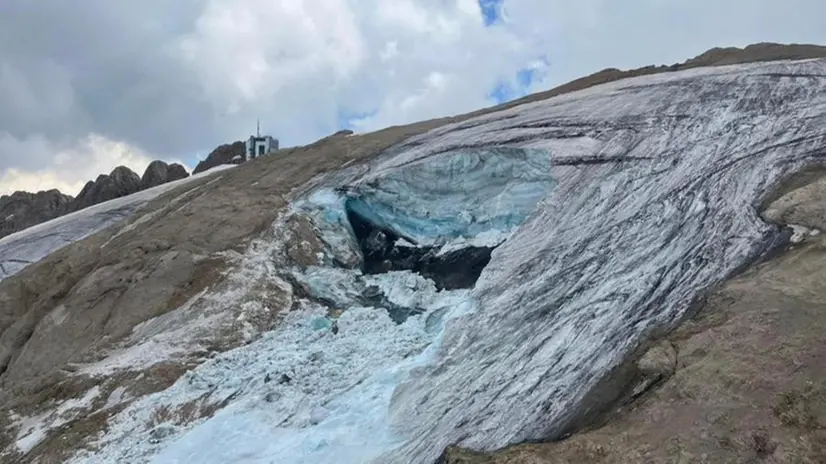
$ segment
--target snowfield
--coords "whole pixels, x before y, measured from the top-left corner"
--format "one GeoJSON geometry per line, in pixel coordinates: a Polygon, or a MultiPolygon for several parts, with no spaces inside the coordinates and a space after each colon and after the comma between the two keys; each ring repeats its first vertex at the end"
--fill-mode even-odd
{"type": "Polygon", "coordinates": [[[322,176],[295,197],[291,212],[311,219],[325,244],[320,268],[289,269],[264,247],[250,247],[245,260],[302,283],[316,299],[285,315],[281,325],[247,345],[218,355],[186,374],[169,389],[137,400],[111,420],[109,430],[96,441],[97,450],[77,454],[74,463],[145,462],[170,463],[432,463],[449,443],[487,451],[522,441],[557,437],[578,417],[581,400],[651,329],[671,326],[682,318],[694,298],[778,243],[782,230],[759,219],[755,207],[772,185],[791,172],[826,158],[826,59],[698,69],[624,80],[482,116],[415,137],[370,162],[322,176]],[[500,244],[473,288],[437,291],[432,282],[405,270],[366,276],[344,265],[362,259],[346,215],[355,210],[363,219],[403,238],[406,246],[439,246],[458,251],[470,243],[500,244]],[[181,422],[180,412],[193,404],[208,414],[181,422]],[[365,305],[366,293],[382,297],[365,305]],[[395,311],[404,313],[399,324],[391,317],[395,311]]]}

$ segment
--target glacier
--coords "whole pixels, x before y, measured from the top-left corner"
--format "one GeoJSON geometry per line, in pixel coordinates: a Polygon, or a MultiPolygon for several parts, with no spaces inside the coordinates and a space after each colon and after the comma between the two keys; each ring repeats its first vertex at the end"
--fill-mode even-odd
{"type": "Polygon", "coordinates": [[[520,224],[552,188],[551,163],[550,155],[541,150],[497,149],[466,151],[454,151],[397,168],[383,175],[359,179],[358,184],[350,187],[352,193],[345,203],[345,208],[377,226],[393,230],[401,237],[415,244],[432,245],[439,241],[449,241],[460,238],[471,239],[492,231],[505,232],[520,224]]]}
{"type": "Polygon", "coordinates": [[[704,292],[788,240],[788,230],[761,220],[756,208],[772,186],[795,171],[826,159],[826,59],[701,68],[622,80],[450,124],[412,138],[369,161],[323,175],[293,194],[290,214],[310,219],[324,245],[317,267],[281,269],[313,297],[288,315],[279,327],[250,344],[221,354],[192,370],[167,390],[142,398],[114,417],[96,452],[81,452],[73,462],[323,462],[432,463],[450,443],[485,451],[529,440],[558,439],[578,424],[585,412],[580,407],[603,378],[652,332],[676,326],[704,292]],[[353,213],[392,240],[394,248],[429,249],[445,254],[483,245],[492,248],[489,261],[470,288],[438,290],[433,282],[407,270],[365,275],[363,247],[350,221],[353,213]],[[161,407],[175,407],[204,398],[225,405],[215,415],[187,424],[151,424],[151,413],[161,407]]]}

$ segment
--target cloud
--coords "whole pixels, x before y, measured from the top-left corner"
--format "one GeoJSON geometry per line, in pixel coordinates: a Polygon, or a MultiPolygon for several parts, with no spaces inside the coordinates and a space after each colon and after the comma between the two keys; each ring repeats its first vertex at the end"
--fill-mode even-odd
{"type": "Polygon", "coordinates": [[[0,175],[0,194],[6,194],[17,190],[36,191],[56,188],[67,194],[77,195],[87,181],[92,180],[99,174],[109,173],[115,166],[126,166],[141,175],[152,159],[148,154],[125,143],[111,140],[97,135],[91,135],[77,141],[67,148],[60,149],[41,135],[19,140],[6,133],[0,135],[0,152],[5,153],[35,154],[38,158],[49,159],[48,163],[34,169],[9,168],[0,175]]]}
{"type": "Polygon", "coordinates": [[[713,47],[742,46],[757,42],[808,43],[826,44],[826,3],[819,0],[791,0],[783,2],[772,0],[640,0],[632,2],[622,2],[611,0],[587,0],[513,1],[505,0],[502,13],[505,22],[521,31],[535,31],[542,37],[552,71],[548,84],[557,85],[607,67],[631,68],[654,64],[669,64],[682,61],[713,47]]]}
{"type": "Polygon", "coordinates": [[[479,4],[474,0],[428,2],[408,0],[390,2],[373,0],[347,1],[340,0],[300,1],[240,0],[232,2],[210,0],[192,32],[181,40],[180,46],[191,73],[199,77],[201,88],[215,110],[228,119],[245,122],[237,128],[251,127],[255,116],[261,114],[265,122],[287,145],[304,142],[331,133],[339,128],[339,114],[370,115],[351,121],[353,125],[365,130],[473,109],[487,104],[488,91],[497,81],[525,66],[537,58],[537,51],[524,43],[517,34],[504,28],[486,28],[479,4]]]}
{"type": "Polygon", "coordinates": [[[285,146],[306,143],[346,126],[361,131],[462,112],[544,89],[606,67],[628,67],[680,61],[714,46],[741,45],[759,41],[826,42],[826,3],[819,0],[727,0],[642,0],[635,2],[596,0],[204,0],[113,2],[106,0],[48,1],[5,0],[0,5],[0,189],[60,187],[69,189],[125,161],[140,164],[151,158],[195,160],[219,144],[248,137],[260,116],[263,131],[278,136],[285,146]],[[71,170],[56,162],[64,156],[74,161],[71,170]]]}

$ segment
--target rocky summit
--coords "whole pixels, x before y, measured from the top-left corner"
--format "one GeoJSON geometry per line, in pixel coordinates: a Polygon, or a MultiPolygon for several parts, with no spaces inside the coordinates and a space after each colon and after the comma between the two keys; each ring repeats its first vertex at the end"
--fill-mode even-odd
{"type": "Polygon", "coordinates": [[[193,172],[195,174],[205,171],[217,166],[227,164],[236,163],[241,160],[246,160],[246,149],[243,141],[237,141],[233,143],[221,145],[212,151],[203,161],[199,162],[193,172]]]}
{"type": "Polygon", "coordinates": [[[178,163],[168,164],[157,159],[148,165],[140,181],[140,190],[144,190],[150,188],[170,182],[186,178],[189,174],[184,166],[178,163]]]}
{"type": "Polygon", "coordinates": [[[126,196],[171,182],[187,178],[189,174],[184,166],[177,163],[170,164],[157,160],[148,165],[142,178],[125,166],[116,167],[109,175],[100,175],[96,180],[87,182],[76,198],[63,194],[55,189],[36,193],[18,192],[0,197],[0,238],[23,230],[46,221],[104,202],[126,196]]]}
{"type": "Polygon", "coordinates": [[[23,192],[15,192],[10,195],[4,195],[0,197],[0,238],[10,234],[49,220],[61,215],[74,198],[63,194],[55,189],[35,193],[23,192]]]}
{"type": "MultiPolygon", "coordinates": [[[[135,191],[0,239],[0,446],[3,462],[495,463],[826,462],[826,382],[821,335],[826,323],[822,237],[826,170],[826,47],[759,44],[741,49],[715,49],[680,64],[625,71],[609,69],[540,94],[470,114],[360,134],[340,134],[234,166],[229,144],[195,175],[139,192],[141,180],[122,172],[108,177],[135,191]]],[[[93,184],[88,191],[113,191],[93,184]]]]}
{"type": "Polygon", "coordinates": [[[135,172],[124,166],[118,166],[109,175],[101,174],[96,180],[88,182],[77,196],[71,203],[69,207],[69,211],[77,211],[86,207],[134,193],[140,190],[141,186],[141,179],[135,172]]]}

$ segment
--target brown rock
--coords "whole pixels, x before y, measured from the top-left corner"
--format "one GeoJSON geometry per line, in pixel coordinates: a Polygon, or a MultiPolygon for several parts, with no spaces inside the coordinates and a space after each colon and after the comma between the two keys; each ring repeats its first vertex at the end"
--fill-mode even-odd
{"type": "Polygon", "coordinates": [[[662,341],[649,349],[636,363],[640,376],[638,383],[633,389],[631,396],[636,397],[642,394],[656,384],[672,376],[676,369],[677,365],[677,352],[675,346],[668,341],[662,341]]]}
{"type": "Polygon", "coordinates": [[[240,156],[242,160],[246,160],[246,147],[244,141],[237,141],[230,144],[225,144],[218,147],[209,154],[206,159],[198,163],[193,172],[194,175],[217,166],[227,164],[236,164],[235,158],[240,156]]]}
{"type": "Polygon", "coordinates": [[[91,181],[87,183],[75,199],[69,204],[66,212],[74,212],[99,203],[118,198],[137,192],[141,189],[141,178],[135,173],[125,166],[118,166],[108,175],[100,175],[95,181],[91,181]]]}
{"type": "Polygon", "coordinates": [[[35,193],[31,193],[19,191],[9,195],[0,196],[0,238],[25,229],[32,226],[52,219],[59,216],[68,203],[72,201],[73,197],[62,194],[59,190],[54,189],[35,193]]]}
{"type": "Polygon", "coordinates": [[[143,190],[177,180],[184,179],[190,175],[182,165],[175,163],[171,165],[157,159],[148,165],[141,179],[140,189],[143,190]]]}

